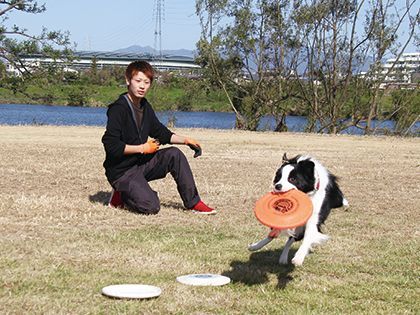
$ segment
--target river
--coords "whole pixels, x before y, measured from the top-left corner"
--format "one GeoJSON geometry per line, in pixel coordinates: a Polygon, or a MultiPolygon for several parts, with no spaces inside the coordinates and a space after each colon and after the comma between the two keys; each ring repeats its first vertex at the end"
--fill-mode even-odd
{"type": "MultiPolygon", "coordinates": [[[[105,126],[106,122],[106,108],[81,107],[43,105],[11,104],[0,104],[0,125],[47,125],[70,126],[78,125],[93,126],[105,126]]],[[[159,119],[163,124],[167,125],[169,120],[173,121],[175,127],[184,128],[234,129],[235,123],[235,113],[209,112],[189,112],[165,111],[156,113],[159,119]]],[[[285,121],[289,131],[298,132],[303,132],[306,124],[306,118],[301,116],[288,116],[285,121]]],[[[275,126],[275,122],[272,116],[266,116],[261,119],[258,130],[273,130],[275,126]]],[[[392,130],[394,126],[394,121],[374,121],[375,126],[380,124],[380,128],[392,130]]],[[[360,129],[353,127],[341,132],[344,134],[363,134],[360,129]]],[[[412,129],[412,133],[419,134],[420,130],[420,123],[418,122],[412,129]]]]}

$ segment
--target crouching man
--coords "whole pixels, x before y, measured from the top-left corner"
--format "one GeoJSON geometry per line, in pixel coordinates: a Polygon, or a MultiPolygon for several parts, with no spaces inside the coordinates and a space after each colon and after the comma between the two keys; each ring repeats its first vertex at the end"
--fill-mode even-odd
{"type": "Polygon", "coordinates": [[[160,209],[160,203],[157,192],[153,191],[149,185],[150,181],[163,178],[169,173],[173,176],[180,196],[186,209],[190,209],[195,213],[214,214],[215,210],[201,201],[190,166],[184,154],[176,147],[170,147],[159,150],[159,145],[172,144],[182,144],[187,145],[195,151],[194,157],[201,155],[201,148],[198,142],[190,138],[175,134],[171,131],[158,120],[153,109],[145,97],[153,81],[154,71],[150,64],[144,61],[135,61],[128,65],[125,75],[128,90],[108,107],[106,130],[102,138],[106,156],[103,164],[106,176],[114,191],[110,204],[114,206],[125,206],[134,211],[145,214],[157,214],[160,209]]]}

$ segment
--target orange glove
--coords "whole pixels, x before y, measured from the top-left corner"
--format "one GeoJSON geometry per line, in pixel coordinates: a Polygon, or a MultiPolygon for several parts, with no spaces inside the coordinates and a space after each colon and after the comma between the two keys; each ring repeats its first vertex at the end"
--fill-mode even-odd
{"type": "Polygon", "coordinates": [[[184,143],[184,144],[188,145],[191,149],[195,151],[194,158],[195,158],[201,155],[202,154],[202,150],[200,145],[196,140],[188,138],[185,138],[184,143]]]}
{"type": "Polygon", "coordinates": [[[150,154],[154,153],[159,149],[159,145],[160,145],[158,141],[153,139],[149,140],[148,141],[148,142],[143,144],[143,154],[150,154]]]}

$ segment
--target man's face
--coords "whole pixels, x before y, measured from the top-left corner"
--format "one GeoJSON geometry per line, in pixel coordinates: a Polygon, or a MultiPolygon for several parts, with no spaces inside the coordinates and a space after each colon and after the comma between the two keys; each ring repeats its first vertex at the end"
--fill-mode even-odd
{"type": "Polygon", "coordinates": [[[148,91],[151,85],[151,80],[142,72],[137,72],[137,74],[133,75],[133,77],[129,81],[126,77],[126,82],[128,86],[128,91],[131,96],[140,99],[144,98],[148,91]]]}

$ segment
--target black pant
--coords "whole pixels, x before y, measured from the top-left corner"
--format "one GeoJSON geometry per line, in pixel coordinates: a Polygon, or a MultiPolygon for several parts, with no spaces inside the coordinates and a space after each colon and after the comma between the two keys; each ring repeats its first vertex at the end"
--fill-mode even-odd
{"type": "Polygon", "coordinates": [[[195,183],[191,169],[185,156],[176,146],[158,150],[150,160],[146,164],[135,166],[130,169],[121,177],[113,183],[116,190],[121,192],[121,196],[124,203],[127,207],[134,211],[146,214],[155,214],[159,212],[160,208],[160,203],[157,192],[153,191],[148,182],[154,180],[164,178],[170,172],[177,185],[177,189],[186,208],[191,208],[200,201],[200,198],[195,183]]]}

